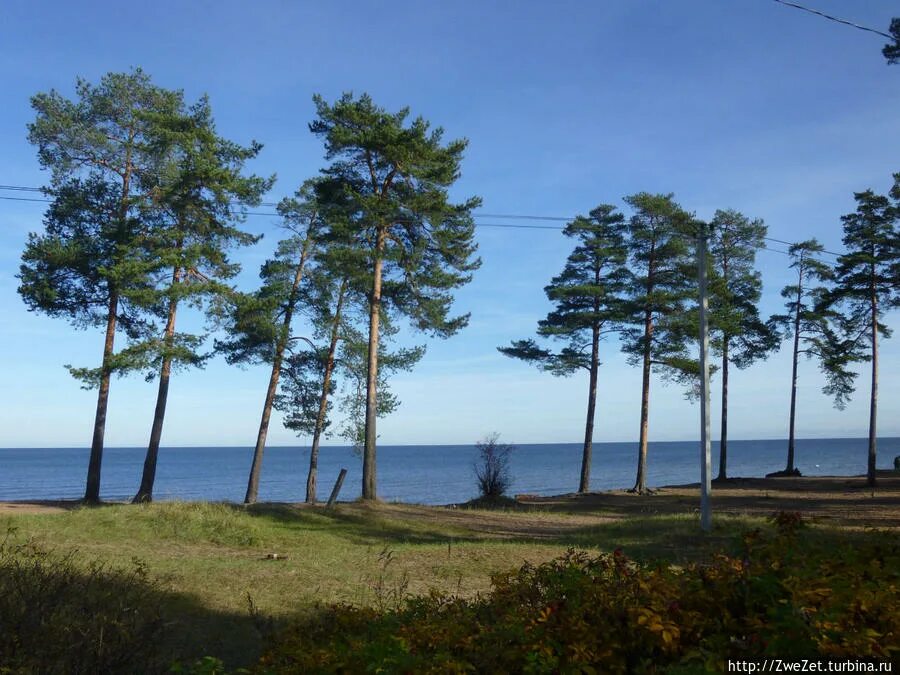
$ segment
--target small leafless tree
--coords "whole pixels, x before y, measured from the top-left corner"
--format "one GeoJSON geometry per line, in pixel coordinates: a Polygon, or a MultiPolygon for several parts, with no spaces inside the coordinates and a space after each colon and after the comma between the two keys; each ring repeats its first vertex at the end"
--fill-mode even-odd
{"type": "Polygon", "coordinates": [[[508,464],[510,455],[515,449],[515,445],[499,443],[499,433],[494,432],[475,444],[478,454],[474,464],[474,470],[481,496],[488,499],[495,499],[503,496],[510,485],[511,481],[508,464]]]}

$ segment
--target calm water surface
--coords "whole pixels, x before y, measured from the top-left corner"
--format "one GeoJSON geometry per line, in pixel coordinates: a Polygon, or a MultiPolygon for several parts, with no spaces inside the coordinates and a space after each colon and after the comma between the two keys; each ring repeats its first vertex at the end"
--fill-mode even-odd
{"type": "MultiPolygon", "coordinates": [[[[463,502],[477,495],[472,469],[476,453],[473,446],[442,445],[438,446],[384,446],[377,448],[378,494],[384,500],[431,504],[463,502]]],[[[252,454],[251,448],[227,447],[165,447],[160,450],[155,498],[166,499],[243,501],[252,454]]],[[[83,494],[89,450],[85,448],[0,448],[0,500],[80,498],[83,494]]],[[[559,494],[577,490],[582,446],[575,444],[519,444],[511,459],[512,493],[559,494]]],[[[867,439],[813,439],[796,441],[796,464],[805,475],[858,475],[866,472],[867,439]]],[[[268,501],[303,501],[310,449],[303,447],[271,447],[265,452],[259,498],[268,501]]],[[[699,442],[659,442],[648,444],[648,483],[651,487],[699,481],[699,442]]],[[[595,490],[630,487],[634,480],[638,445],[631,443],[595,443],[591,487],[595,490]]],[[[107,448],[104,453],[101,492],[103,500],[130,499],[140,482],[145,448],[107,448]]],[[[729,476],[758,477],[784,468],[786,456],[785,440],[729,441],[729,476]]],[[[326,498],[341,467],[349,469],[340,498],[347,501],[360,495],[361,458],[347,447],[322,447],[319,463],[319,498],[326,498]]],[[[879,438],[878,468],[891,468],[895,456],[900,454],[900,438],[879,438]]],[[[713,477],[717,469],[718,447],[713,443],[713,477]]]]}

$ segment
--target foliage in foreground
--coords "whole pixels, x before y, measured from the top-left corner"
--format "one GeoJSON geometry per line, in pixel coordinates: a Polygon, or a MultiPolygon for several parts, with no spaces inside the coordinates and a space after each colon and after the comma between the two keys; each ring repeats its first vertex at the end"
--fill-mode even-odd
{"type": "Polygon", "coordinates": [[[706,563],[677,568],[667,564],[645,565],[629,560],[620,552],[595,556],[573,551],[556,560],[495,577],[489,595],[471,600],[438,594],[409,599],[390,611],[343,605],[329,607],[310,622],[299,623],[280,634],[260,662],[258,672],[527,672],[661,672],[673,667],[722,670],[726,659],[772,656],[787,658],[812,656],[890,659],[900,653],[900,542],[879,536],[866,537],[865,542],[821,545],[804,535],[798,515],[782,514],[775,518],[779,533],[771,537],[755,531],[745,535],[742,555],[735,557],[719,554],[706,563]]]}
{"type": "Polygon", "coordinates": [[[161,611],[162,594],[148,579],[145,567],[137,561],[128,569],[118,570],[96,562],[86,568],[78,566],[71,555],[60,556],[29,543],[18,542],[10,532],[0,542],[0,673],[82,673],[161,672],[165,670],[165,657],[158,652],[165,625],[161,611]]]}

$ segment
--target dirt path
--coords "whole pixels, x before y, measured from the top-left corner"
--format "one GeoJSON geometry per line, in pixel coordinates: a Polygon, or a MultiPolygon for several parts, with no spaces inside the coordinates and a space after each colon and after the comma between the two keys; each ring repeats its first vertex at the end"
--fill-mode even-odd
{"type": "Polygon", "coordinates": [[[80,505],[79,501],[61,500],[37,500],[33,501],[0,502],[0,516],[9,515],[47,513],[57,513],[72,509],[80,505]]]}
{"type": "MultiPolygon", "coordinates": [[[[866,486],[864,477],[739,478],[713,483],[711,496],[714,513],[765,517],[779,511],[795,511],[819,522],[851,527],[900,528],[900,473],[882,470],[878,477],[878,485],[874,491],[866,486]]],[[[667,486],[648,496],[639,496],[620,491],[550,497],[520,497],[520,503],[549,510],[600,513],[616,519],[651,514],[689,514],[699,510],[699,485],[667,486]]]]}
{"type": "MultiPolygon", "coordinates": [[[[460,505],[444,507],[390,504],[341,503],[335,517],[363,518],[378,516],[398,521],[412,521],[419,525],[456,528],[471,535],[498,538],[556,539],[561,535],[648,516],[671,515],[697,516],[699,509],[699,485],[663,487],[650,495],[638,496],[623,490],[544,497],[519,495],[515,504],[500,510],[470,509],[460,505]]],[[[738,478],[713,484],[712,499],[714,517],[721,514],[766,518],[779,511],[799,512],[809,521],[825,525],[858,529],[869,527],[900,530],[900,473],[882,471],[876,491],[867,488],[863,477],[832,477],[749,479],[738,478]]]]}

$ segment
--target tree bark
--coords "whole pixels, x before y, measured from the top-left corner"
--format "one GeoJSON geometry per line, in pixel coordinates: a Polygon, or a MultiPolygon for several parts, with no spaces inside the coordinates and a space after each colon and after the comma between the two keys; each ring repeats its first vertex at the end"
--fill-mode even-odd
{"type": "Polygon", "coordinates": [[[589,380],[589,389],[581,472],[579,488],[579,493],[586,493],[590,491],[590,476],[592,460],[592,446],[596,401],[599,359],[599,347],[600,327],[596,323],[592,328],[592,345],[589,380]]]}
{"type": "Polygon", "coordinates": [[[373,500],[377,499],[376,478],[376,454],[377,386],[379,329],[382,283],[382,271],[383,265],[382,254],[385,244],[386,231],[382,227],[378,232],[376,243],[372,293],[370,303],[366,404],[365,429],[365,442],[363,456],[362,499],[373,500]]]}
{"type": "Polygon", "coordinates": [[[727,434],[728,400],[729,336],[725,335],[723,339],[722,370],[721,424],[720,443],[719,473],[716,480],[727,480],[727,434]]]}
{"type": "Polygon", "coordinates": [[[329,388],[334,367],[336,350],[339,337],[342,308],[347,281],[343,281],[339,293],[331,330],[329,347],[323,379],[323,383],[319,406],[313,436],[310,455],[310,463],[306,489],[306,503],[315,504],[317,500],[317,469],[321,436],[323,431],[327,409],[329,388]]]}
{"type": "Polygon", "coordinates": [[[88,503],[100,503],[100,488],[101,470],[105,430],[111,374],[110,362],[113,354],[118,305],[118,292],[112,291],[109,298],[108,314],[101,369],[101,377],[96,408],[94,426],[84,500],[88,503]]]}
{"type": "Polygon", "coordinates": [[[646,469],[648,436],[649,404],[651,365],[651,345],[653,329],[652,313],[649,309],[645,314],[644,331],[645,341],[642,368],[642,390],[640,424],[638,463],[636,481],[632,491],[642,495],[646,490],[646,469]]]}
{"type": "Polygon", "coordinates": [[[795,422],[799,349],[800,331],[800,305],[802,297],[802,275],[798,285],[797,305],[794,326],[793,355],[792,362],[792,381],[789,426],[788,453],[787,458],[786,473],[792,473],[795,469],[795,422]]]}
{"type": "Polygon", "coordinates": [[[872,359],[871,382],[870,409],[867,474],[867,485],[874,488],[876,484],[876,468],[877,434],[876,430],[877,404],[878,374],[877,313],[877,297],[873,269],[873,274],[871,298],[871,324],[872,359]]]}
{"type": "MultiPolygon", "coordinates": [[[[95,415],[95,419],[84,501],[90,503],[98,503],[100,499],[100,485],[102,460],[111,373],[110,362],[113,354],[119,299],[118,290],[110,290],[108,312],[101,371],[101,378],[95,415]]],[[[134,138],[134,130],[130,128],[128,143],[126,149],[124,169],[122,175],[122,189],[119,207],[119,228],[124,227],[127,214],[132,168],[132,145],[134,138]]]]}
{"type": "MultiPolygon", "coordinates": [[[[160,370],[158,392],[155,410],[147,452],[145,459],[140,487],[132,502],[139,503],[152,501],[160,443],[167,403],[172,361],[171,355],[167,351],[164,355],[160,370]]],[[[166,349],[170,349],[174,338],[178,300],[172,296],[169,303],[167,321],[164,333],[164,341],[166,349]]],[[[174,288],[181,280],[182,271],[180,267],[175,267],[173,271],[172,284],[174,288]]]]}
{"type": "Polygon", "coordinates": [[[245,497],[244,504],[251,504],[257,501],[262,462],[271,414],[277,390],[284,353],[290,338],[291,321],[297,300],[311,241],[307,238],[302,250],[300,259],[294,277],[291,290],[285,311],[281,334],[276,345],[269,382],[265,399],[245,497]]]}
{"type": "MultiPolygon", "coordinates": [[[[722,366],[721,426],[720,435],[720,445],[719,472],[716,480],[727,480],[727,421],[728,399],[728,380],[729,348],[730,336],[723,331],[722,339],[723,343],[722,366]]],[[[730,242],[727,228],[722,234],[722,279],[724,283],[726,298],[728,295],[730,279],[729,274],[729,246],[730,242]]]]}

